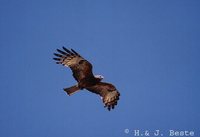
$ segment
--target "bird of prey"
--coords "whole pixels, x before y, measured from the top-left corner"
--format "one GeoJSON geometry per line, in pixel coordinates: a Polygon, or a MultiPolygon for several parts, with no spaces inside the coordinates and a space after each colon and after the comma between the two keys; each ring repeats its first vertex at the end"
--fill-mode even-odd
{"type": "Polygon", "coordinates": [[[119,99],[120,94],[118,91],[115,87],[115,86],[109,83],[103,82],[101,82],[103,78],[103,76],[99,75],[94,75],[92,71],[92,64],[81,56],[81,55],[74,50],[72,49],[70,50],[64,47],[63,46],[63,50],[57,49],[57,52],[59,53],[55,53],[53,54],[57,57],[56,58],[52,58],[58,62],[55,63],[59,64],[63,64],[61,65],[68,67],[72,70],[73,76],[77,82],[77,84],[68,88],[64,88],[64,91],[69,95],[71,95],[76,92],[81,90],[85,89],[93,93],[100,95],[105,107],[106,108],[110,111],[112,108],[113,110],[116,104],[117,106],[117,102],[119,99]]]}

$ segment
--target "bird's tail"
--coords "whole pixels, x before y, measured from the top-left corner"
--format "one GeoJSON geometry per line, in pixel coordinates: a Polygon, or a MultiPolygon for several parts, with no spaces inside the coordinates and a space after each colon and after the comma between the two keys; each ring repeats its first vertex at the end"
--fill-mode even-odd
{"type": "Polygon", "coordinates": [[[65,88],[63,89],[69,96],[80,90],[80,88],[76,85],[73,86],[68,88],[65,88]]]}

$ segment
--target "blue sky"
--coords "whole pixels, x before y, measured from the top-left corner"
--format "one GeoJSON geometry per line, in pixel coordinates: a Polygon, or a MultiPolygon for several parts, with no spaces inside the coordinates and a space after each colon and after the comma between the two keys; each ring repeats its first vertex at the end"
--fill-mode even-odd
{"type": "Polygon", "coordinates": [[[85,0],[81,1],[73,0],[26,0],[0,0],[0,56],[1,60],[0,71],[0,136],[5,137],[81,137],[102,137],[107,136],[111,137],[133,136],[133,129],[147,130],[151,131],[157,129],[161,130],[166,137],[169,129],[195,131],[195,136],[200,136],[200,112],[199,107],[200,99],[200,65],[199,61],[200,57],[200,14],[200,2],[197,0],[185,0],[165,1],[151,0],[145,1],[127,0],[123,1],[117,0],[85,0]],[[95,74],[100,74],[105,77],[104,81],[113,83],[121,93],[121,98],[116,109],[110,112],[103,108],[103,104],[98,96],[84,90],[70,97],[65,94],[62,89],[70,86],[76,83],[72,76],[70,70],[60,65],[56,65],[52,59],[54,50],[63,46],[72,48],[78,52],[93,64],[95,74]],[[124,130],[126,128],[130,129],[131,133],[125,135],[124,130]]]}

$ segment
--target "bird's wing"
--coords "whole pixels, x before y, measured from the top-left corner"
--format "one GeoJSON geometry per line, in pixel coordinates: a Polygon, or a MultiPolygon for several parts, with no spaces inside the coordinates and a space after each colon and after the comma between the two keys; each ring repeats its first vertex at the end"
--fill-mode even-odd
{"type": "Polygon", "coordinates": [[[105,107],[110,111],[112,108],[113,110],[116,104],[117,106],[117,102],[119,99],[120,93],[118,91],[115,87],[115,86],[109,83],[101,82],[97,83],[96,85],[89,87],[85,88],[88,90],[94,93],[99,94],[102,98],[102,100],[105,105],[104,107],[105,107]]]}
{"type": "Polygon", "coordinates": [[[76,82],[80,82],[80,80],[84,79],[84,78],[93,76],[92,69],[92,64],[86,60],[82,57],[75,51],[73,49],[69,50],[64,47],[63,46],[63,50],[57,49],[57,52],[59,53],[55,53],[53,54],[57,57],[56,58],[52,58],[58,62],[55,63],[60,64],[61,64],[67,67],[70,67],[73,73],[74,78],[78,81],[76,82]]]}

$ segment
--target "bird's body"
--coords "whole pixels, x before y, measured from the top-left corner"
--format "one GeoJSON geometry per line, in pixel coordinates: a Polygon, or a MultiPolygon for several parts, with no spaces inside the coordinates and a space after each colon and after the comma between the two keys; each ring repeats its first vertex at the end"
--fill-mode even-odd
{"type": "Polygon", "coordinates": [[[83,89],[87,89],[87,90],[100,95],[102,98],[103,102],[108,109],[108,110],[113,109],[114,109],[115,105],[117,105],[117,102],[119,99],[120,94],[115,87],[115,86],[109,83],[101,82],[101,81],[103,78],[103,76],[99,75],[94,75],[92,71],[92,64],[79,55],[77,52],[72,49],[71,50],[71,51],[63,47],[63,49],[64,51],[57,49],[57,51],[61,54],[54,53],[55,57],[56,56],[58,57],[53,59],[57,61],[56,63],[59,64],[61,64],[67,67],[70,67],[71,71],[72,69],[73,76],[77,82],[77,84],[73,86],[68,88],[64,88],[64,91],[66,91],[68,95],[71,95],[76,92],[83,89]]]}

